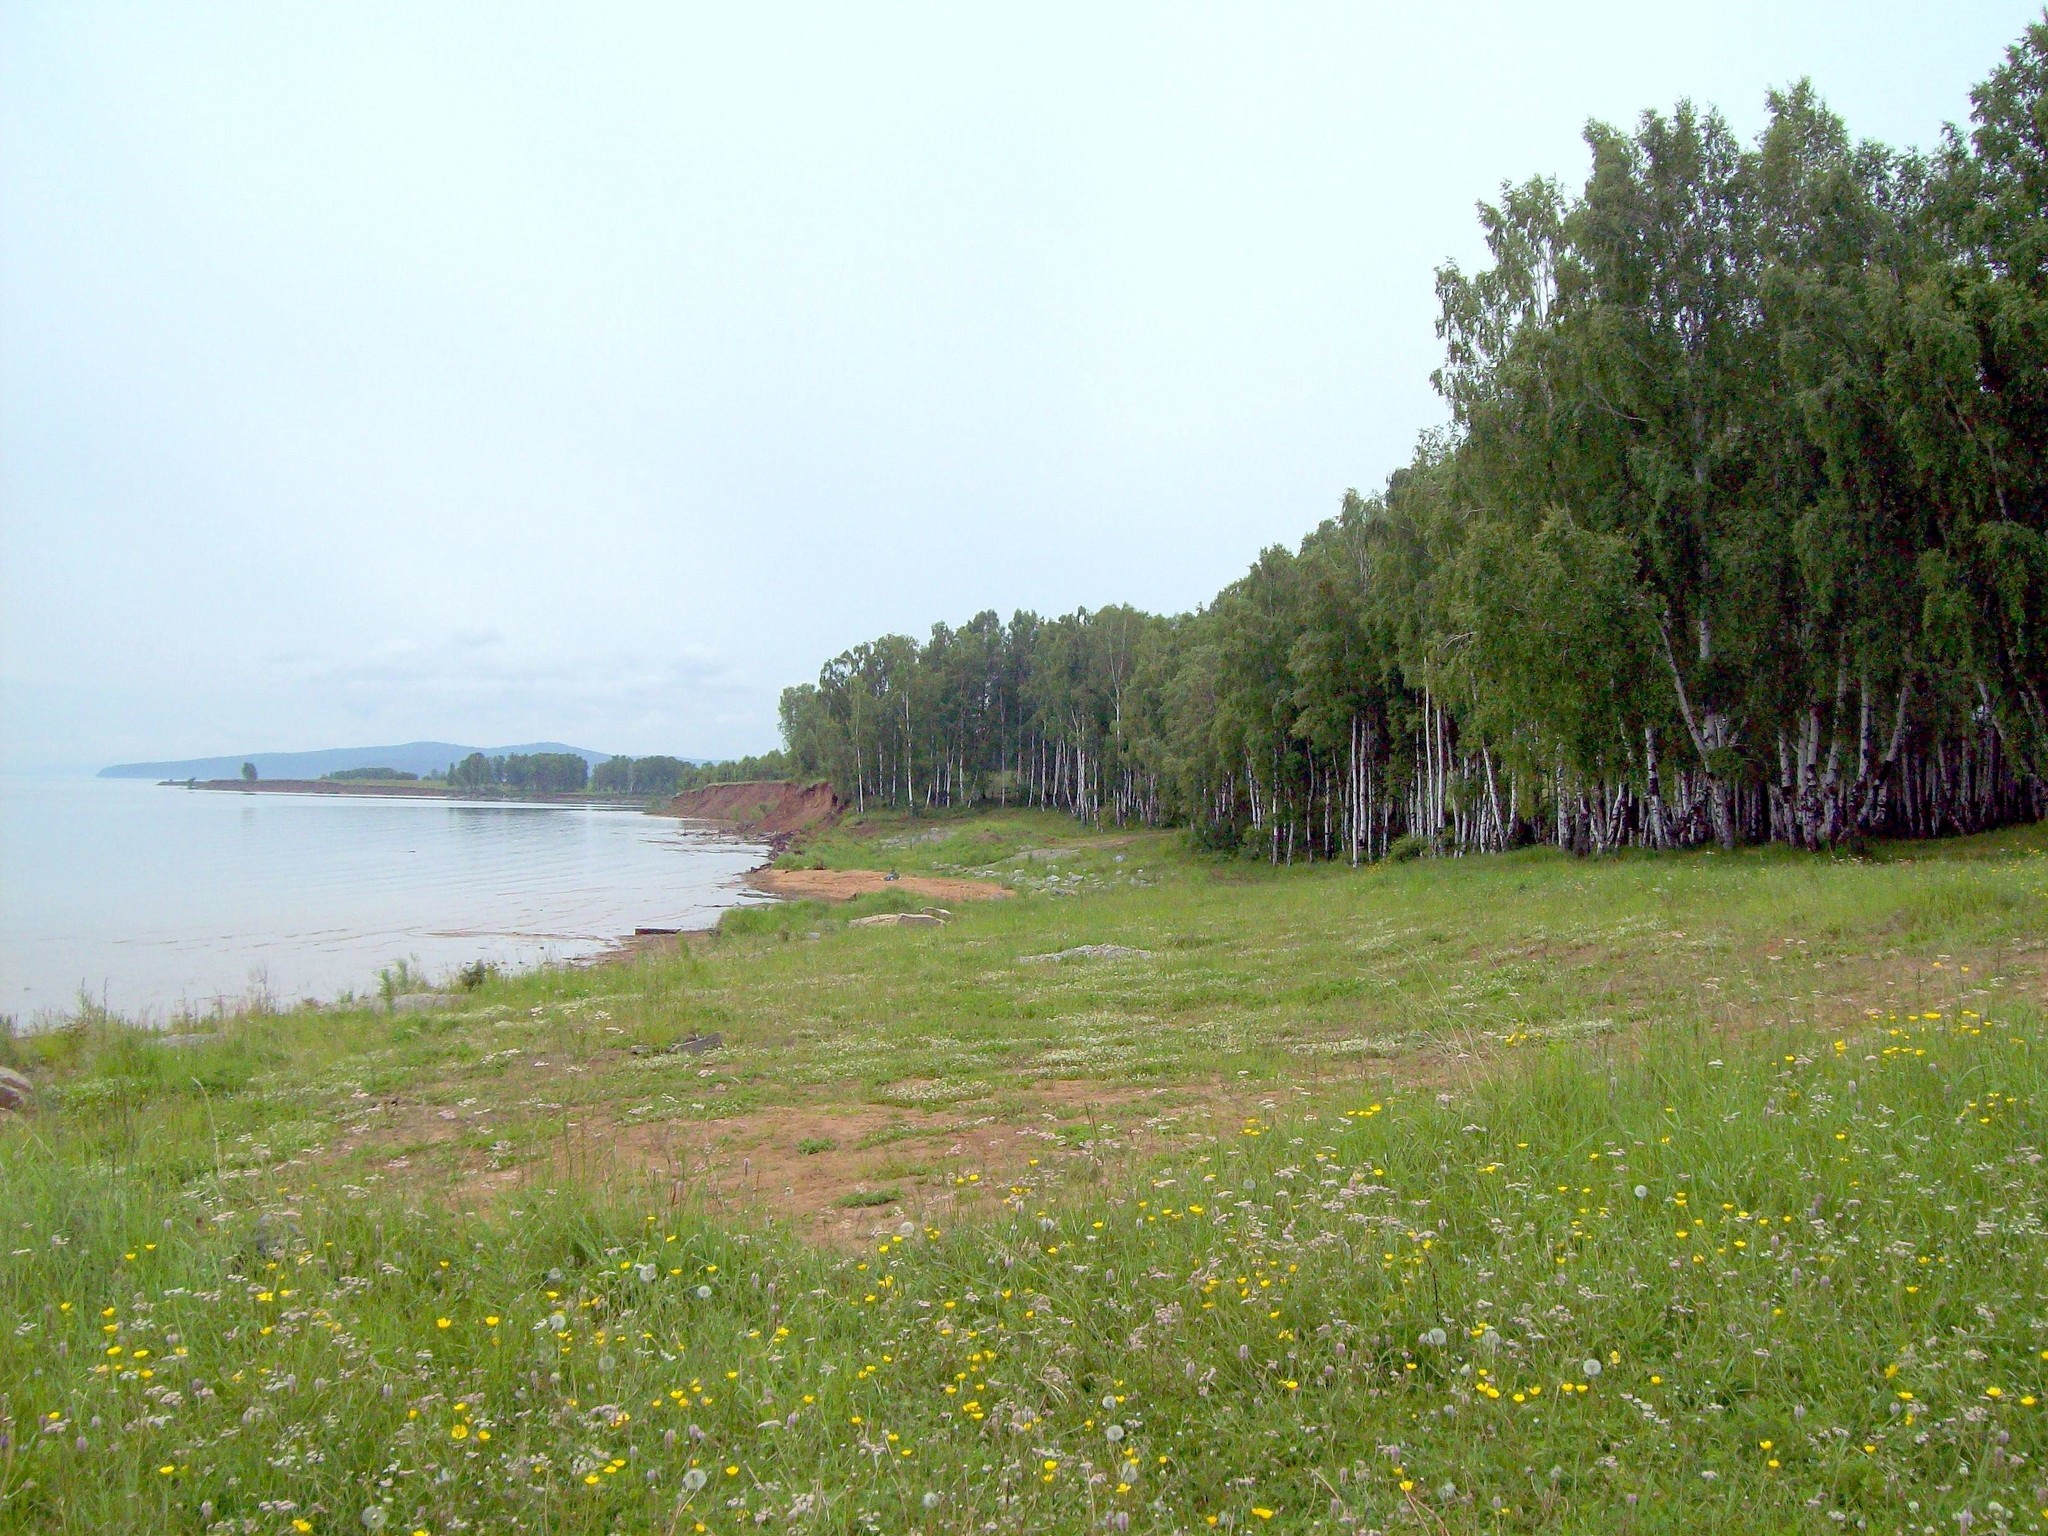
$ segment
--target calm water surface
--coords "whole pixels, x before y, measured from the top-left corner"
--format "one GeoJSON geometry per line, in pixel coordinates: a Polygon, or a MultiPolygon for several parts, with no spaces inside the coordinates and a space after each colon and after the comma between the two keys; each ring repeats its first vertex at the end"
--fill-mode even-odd
{"type": "Polygon", "coordinates": [[[479,958],[514,966],[594,955],[637,927],[706,927],[723,908],[750,900],[739,879],[766,856],[759,846],[635,811],[440,801],[205,792],[97,779],[0,778],[0,1010],[25,1024],[74,1006],[82,988],[118,1011],[161,1019],[235,1002],[261,986],[281,1000],[375,991],[379,969],[404,958],[437,977],[479,958]]]}

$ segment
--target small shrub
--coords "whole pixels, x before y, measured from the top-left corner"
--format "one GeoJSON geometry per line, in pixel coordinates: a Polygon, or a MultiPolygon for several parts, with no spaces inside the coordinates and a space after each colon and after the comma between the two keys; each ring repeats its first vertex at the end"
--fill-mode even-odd
{"type": "Polygon", "coordinates": [[[379,971],[380,994],[387,1005],[397,996],[430,990],[427,979],[415,960],[401,959],[379,971]]]}
{"type": "Polygon", "coordinates": [[[1430,852],[1430,845],[1427,840],[1415,835],[1404,835],[1389,844],[1385,857],[1388,861],[1397,863],[1413,861],[1430,852]]]}
{"type": "Polygon", "coordinates": [[[843,1208],[856,1209],[873,1208],[897,1203],[901,1198],[901,1191],[893,1187],[863,1191],[857,1191],[841,1197],[835,1204],[843,1208]]]}
{"type": "Polygon", "coordinates": [[[806,1137],[799,1140],[796,1145],[796,1150],[802,1155],[814,1155],[835,1150],[837,1146],[836,1140],[819,1137],[806,1137]]]}

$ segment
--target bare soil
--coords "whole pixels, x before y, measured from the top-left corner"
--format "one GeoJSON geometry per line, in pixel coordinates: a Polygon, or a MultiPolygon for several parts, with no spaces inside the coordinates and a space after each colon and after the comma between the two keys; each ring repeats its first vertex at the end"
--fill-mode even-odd
{"type": "Polygon", "coordinates": [[[879,870],[787,870],[767,868],[752,872],[747,879],[756,889],[785,898],[840,901],[892,891],[942,901],[972,901],[1005,899],[1015,894],[1009,888],[992,881],[947,877],[903,876],[891,881],[879,870]]]}
{"type": "Polygon", "coordinates": [[[711,785],[677,795],[661,813],[704,822],[780,841],[831,825],[845,809],[828,782],[803,783],[770,780],[711,785]]]}

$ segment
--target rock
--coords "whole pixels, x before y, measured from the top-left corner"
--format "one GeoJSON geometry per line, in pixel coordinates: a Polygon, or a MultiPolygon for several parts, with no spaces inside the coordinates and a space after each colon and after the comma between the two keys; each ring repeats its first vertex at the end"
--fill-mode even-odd
{"type": "Polygon", "coordinates": [[[865,927],[904,926],[922,926],[935,927],[944,925],[945,919],[929,913],[883,913],[851,920],[848,926],[865,927]]]}
{"type": "Polygon", "coordinates": [[[10,1069],[0,1068],[0,1111],[19,1110],[25,1107],[31,1093],[31,1085],[24,1075],[10,1069]]]}
{"type": "Polygon", "coordinates": [[[722,1034],[714,1032],[707,1034],[694,1034],[664,1047],[654,1048],[636,1044],[629,1049],[632,1056],[690,1054],[700,1054],[723,1045],[722,1034]]]}
{"type": "Polygon", "coordinates": [[[296,1212],[285,1210],[262,1213],[258,1218],[251,1232],[249,1241],[256,1253],[266,1260],[273,1261],[283,1258],[300,1237],[299,1219],[296,1212]]]}
{"type": "Polygon", "coordinates": [[[1019,963],[1032,964],[1058,963],[1071,960],[1090,959],[1104,960],[1147,959],[1153,958],[1153,953],[1139,948],[1115,944],[1090,944],[1055,952],[1020,957],[1019,963]]]}
{"type": "Polygon", "coordinates": [[[406,1014],[435,1011],[455,1006],[459,1000],[456,995],[444,993],[418,993],[395,996],[391,1001],[389,1010],[395,1014],[406,1014]]]}

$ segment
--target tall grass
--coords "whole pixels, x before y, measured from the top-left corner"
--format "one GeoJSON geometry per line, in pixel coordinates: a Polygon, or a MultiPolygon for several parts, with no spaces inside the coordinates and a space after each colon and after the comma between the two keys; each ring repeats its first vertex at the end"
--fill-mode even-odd
{"type": "Polygon", "coordinates": [[[1727,1059],[1686,1044],[1639,1062],[1540,1045],[1468,1094],[1396,1094],[1298,1118],[1253,1117],[1174,1157],[1147,1157],[1139,1142],[1052,1152],[1004,1189],[994,1218],[945,1230],[891,1222],[856,1255],[808,1247],[764,1226],[679,1217],[644,1189],[538,1195],[524,1208],[476,1218],[318,1185],[285,1188],[209,1151],[203,1103],[138,1140],[116,1093],[94,1118],[44,1119],[5,1140],[0,1192],[10,1222],[0,1301],[12,1326],[0,1373],[11,1439],[0,1519],[22,1530],[546,1530],[1393,1529],[1779,1530],[1824,1523],[1936,1530],[2038,1528],[2048,1321],[2041,1314],[2041,1018],[1948,1009],[1871,1024],[1817,1050],[1806,1034],[1756,1039],[1727,1059]]]}

